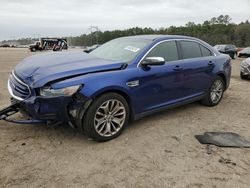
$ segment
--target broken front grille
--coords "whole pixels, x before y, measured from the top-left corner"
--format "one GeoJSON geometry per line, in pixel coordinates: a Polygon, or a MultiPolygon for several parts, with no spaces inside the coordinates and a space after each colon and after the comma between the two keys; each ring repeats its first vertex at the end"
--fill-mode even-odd
{"type": "Polygon", "coordinates": [[[14,73],[12,73],[9,78],[8,84],[8,88],[10,93],[14,98],[19,100],[23,100],[27,98],[31,95],[31,92],[29,86],[23,82],[14,75],[14,73]]]}

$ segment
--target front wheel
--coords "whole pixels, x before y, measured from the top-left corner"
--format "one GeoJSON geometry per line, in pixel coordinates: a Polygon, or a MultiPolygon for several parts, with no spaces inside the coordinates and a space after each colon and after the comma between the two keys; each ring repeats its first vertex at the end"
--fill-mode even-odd
{"type": "Polygon", "coordinates": [[[225,88],[225,84],[223,80],[220,76],[217,76],[213,82],[212,83],[210,87],[206,97],[202,100],[201,99],[201,103],[207,106],[216,106],[221,100],[223,96],[225,88]]]}
{"type": "Polygon", "coordinates": [[[35,52],[37,50],[35,48],[31,48],[30,50],[31,52],[35,52]]]}
{"type": "Polygon", "coordinates": [[[87,111],[83,119],[83,129],[85,134],[89,137],[97,141],[106,141],[110,140],[119,136],[128,123],[129,117],[129,107],[127,102],[124,97],[116,93],[106,93],[94,100],[92,104],[87,111]]]}
{"type": "Polygon", "coordinates": [[[247,79],[249,77],[246,75],[244,75],[241,71],[240,75],[241,79],[247,79]]]}

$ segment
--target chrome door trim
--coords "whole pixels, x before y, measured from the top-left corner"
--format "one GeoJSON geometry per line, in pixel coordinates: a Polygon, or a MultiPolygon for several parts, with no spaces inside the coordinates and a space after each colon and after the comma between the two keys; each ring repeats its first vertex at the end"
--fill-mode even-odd
{"type": "MultiPolygon", "coordinates": [[[[164,42],[173,41],[186,41],[195,42],[201,45],[206,48],[213,53],[213,56],[217,56],[217,54],[213,51],[200,42],[195,40],[189,39],[168,39],[160,41],[151,47],[144,55],[140,60],[137,65],[137,68],[139,68],[141,63],[146,56],[158,45],[164,42]]],[[[182,59],[178,60],[174,60],[176,61],[180,61],[185,60],[187,59],[182,59]]],[[[189,58],[192,59],[196,59],[194,58],[189,58]]]]}

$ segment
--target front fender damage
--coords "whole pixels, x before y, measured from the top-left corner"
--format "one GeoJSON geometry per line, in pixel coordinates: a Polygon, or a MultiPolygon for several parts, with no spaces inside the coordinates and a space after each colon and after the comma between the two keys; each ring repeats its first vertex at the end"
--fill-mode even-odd
{"type": "Polygon", "coordinates": [[[75,100],[69,105],[68,109],[70,120],[70,125],[73,126],[83,132],[83,127],[82,122],[83,124],[83,118],[88,108],[91,104],[93,100],[84,96],[79,94],[80,95],[75,96],[75,100]]]}
{"type": "Polygon", "coordinates": [[[0,120],[4,120],[10,122],[20,124],[57,124],[68,123],[71,127],[76,128],[82,131],[82,120],[85,113],[92,101],[92,99],[86,97],[79,93],[71,97],[60,96],[62,97],[32,97],[23,101],[17,101],[13,102],[13,99],[11,105],[5,108],[0,111],[0,120]],[[29,118],[23,120],[13,120],[7,118],[19,112],[20,112],[29,118]]]}

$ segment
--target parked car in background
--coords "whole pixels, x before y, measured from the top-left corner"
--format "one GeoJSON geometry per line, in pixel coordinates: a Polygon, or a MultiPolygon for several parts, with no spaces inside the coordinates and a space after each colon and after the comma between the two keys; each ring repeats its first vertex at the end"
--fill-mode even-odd
{"type": "Polygon", "coordinates": [[[11,47],[10,44],[1,44],[0,47],[7,48],[11,47]]]}
{"type": "Polygon", "coordinates": [[[11,74],[8,81],[8,87],[12,100],[12,105],[0,111],[0,119],[4,119],[20,110],[28,115],[31,119],[23,121],[19,120],[11,121],[17,123],[68,123],[73,127],[83,132],[88,136],[97,141],[105,141],[118,137],[131,119],[137,119],[167,109],[192,102],[198,101],[207,106],[215,106],[221,101],[224,91],[229,87],[231,71],[231,58],[227,55],[221,54],[207,43],[196,38],[182,36],[154,35],[142,35],[118,38],[108,42],[88,54],[76,51],[57,53],[47,53],[29,57],[18,64],[11,74]]]}
{"type": "Polygon", "coordinates": [[[227,44],[220,45],[222,44],[218,45],[213,46],[221,53],[226,54],[228,54],[232,59],[236,58],[234,57],[237,56],[237,49],[235,45],[227,44]]]}
{"type": "Polygon", "coordinates": [[[244,59],[241,63],[241,70],[240,75],[241,79],[245,79],[250,78],[250,58],[246,58],[248,59],[244,59]]]}
{"type": "Polygon", "coordinates": [[[248,48],[245,48],[239,52],[238,53],[238,57],[250,57],[250,47],[246,47],[248,48]]]}
{"type": "Polygon", "coordinates": [[[94,45],[93,45],[89,47],[88,47],[82,51],[85,51],[83,52],[89,53],[97,48],[101,46],[101,44],[96,44],[94,45]]]}
{"type": "Polygon", "coordinates": [[[237,47],[237,53],[244,49],[243,47],[237,47]]]}

